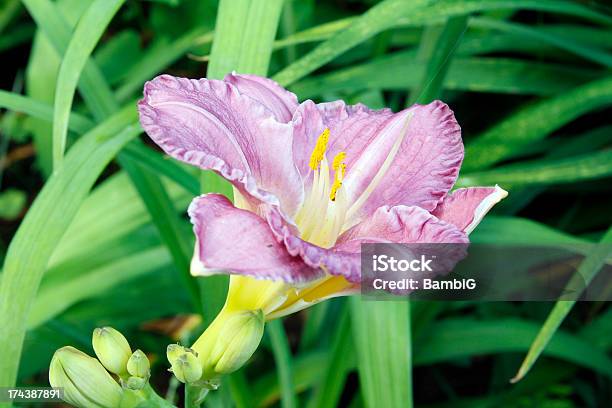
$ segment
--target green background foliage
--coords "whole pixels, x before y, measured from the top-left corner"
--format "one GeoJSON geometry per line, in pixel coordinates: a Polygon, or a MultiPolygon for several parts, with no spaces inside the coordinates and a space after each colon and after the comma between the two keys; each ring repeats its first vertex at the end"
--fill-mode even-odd
{"type": "MultiPolygon", "coordinates": [[[[466,155],[458,186],[501,184],[511,194],[471,235],[475,243],[609,243],[612,239],[612,124],[612,12],[605,2],[558,0],[220,0],[0,0],[0,138],[0,386],[46,385],[46,370],[54,349],[69,344],[91,353],[90,334],[94,326],[111,325],[124,332],[134,346],[147,351],[153,362],[153,386],[179,404],[178,384],[166,371],[165,350],[167,343],[196,337],[221,307],[227,284],[226,277],[194,278],[187,272],[194,238],[184,212],[191,198],[202,191],[232,192],[223,180],[168,159],[141,133],[135,107],[145,81],[162,72],[180,76],[220,78],[232,70],[270,76],[305,100],[326,101],[338,99],[396,110],[440,98],[451,105],[463,129],[466,155]],[[178,339],[169,334],[182,317],[203,316],[200,325],[178,339]]],[[[606,303],[367,302],[356,298],[331,300],[267,326],[264,341],[247,366],[224,379],[221,387],[206,398],[206,406],[266,407],[541,406],[545,407],[606,406],[612,402],[612,311],[606,303]]],[[[610,257],[600,246],[585,257],[580,270],[590,276],[610,257]]]]}

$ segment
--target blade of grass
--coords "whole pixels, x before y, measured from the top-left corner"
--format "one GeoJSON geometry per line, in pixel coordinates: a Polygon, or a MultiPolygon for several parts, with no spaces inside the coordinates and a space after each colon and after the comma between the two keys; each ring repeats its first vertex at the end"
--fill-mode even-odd
{"type": "Polygon", "coordinates": [[[328,302],[321,302],[308,308],[307,312],[307,318],[300,337],[300,342],[299,349],[304,350],[308,349],[316,345],[318,337],[323,325],[326,316],[329,312],[331,302],[327,301],[328,302]]]}
{"type": "Polygon", "coordinates": [[[124,256],[114,261],[92,270],[87,271],[68,281],[62,281],[52,285],[47,285],[38,292],[28,317],[28,331],[44,323],[74,304],[137,277],[141,277],[170,264],[170,259],[166,250],[163,246],[158,246],[124,256]]]}
{"type": "Polygon", "coordinates": [[[276,81],[286,86],[307,75],[344,52],[384,30],[393,26],[400,16],[407,15],[415,9],[425,6],[431,0],[416,0],[409,2],[398,0],[386,0],[371,8],[359,17],[351,21],[351,25],[318,46],[312,51],[292,64],[282,70],[273,77],[276,81]]]}
{"type": "MultiPolygon", "coordinates": [[[[22,0],[22,2],[36,23],[38,27],[46,36],[55,49],[58,55],[64,55],[71,38],[71,31],[70,27],[66,22],[54,3],[48,0],[22,0]]],[[[79,87],[82,96],[87,106],[98,120],[103,120],[108,117],[108,114],[117,110],[118,106],[110,89],[105,83],[104,77],[98,67],[91,60],[86,63],[79,81],[79,87]]]]}
{"type": "MultiPolygon", "coordinates": [[[[518,382],[527,374],[553,337],[558,330],[565,318],[573,308],[575,301],[565,301],[559,300],[555,304],[552,310],[544,323],[540,329],[516,375],[510,382],[518,382]]],[[[582,279],[586,287],[605,263],[607,258],[611,255],[610,245],[612,242],[612,227],[611,227],[590,254],[581,262],[576,275],[582,279]]],[[[612,375],[612,363],[608,358],[609,375],[612,375]]]]}
{"type": "Polygon", "coordinates": [[[450,18],[444,25],[438,26],[431,26],[426,29],[422,36],[419,52],[419,57],[422,61],[426,61],[426,67],[423,76],[416,87],[411,92],[410,101],[409,106],[414,103],[425,104],[429,103],[441,94],[445,77],[451,62],[454,53],[461,41],[467,29],[468,16],[458,16],[450,18]]]}
{"type": "Polygon", "coordinates": [[[288,341],[284,328],[282,324],[282,320],[278,319],[267,323],[267,329],[270,339],[281,389],[281,406],[284,408],[290,408],[297,407],[297,404],[294,392],[292,368],[292,359],[288,341]]]}
{"type": "MultiPolygon", "coordinates": [[[[540,328],[538,323],[514,318],[481,321],[469,318],[453,318],[433,323],[415,346],[414,357],[415,365],[423,366],[470,357],[499,353],[522,352],[530,347],[532,338],[537,334],[540,328]]],[[[612,359],[602,350],[594,347],[592,343],[576,335],[563,331],[558,331],[543,353],[549,356],[558,358],[596,371],[612,377],[612,359]]]]}
{"type": "MultiPolygon", "coordinates": [[[[529,348],[531,339],[538,333],[539,325],[535,322],[515,318],[490,320],[476,320],[472,318],[453,318],[435,322],[429,326],[415,344],[414,355],[415,366],[424,366],[457,360],[463,362],[468,358],[491,354],[524,352],[529,348]]],[[[552,340],[549,347],[544,350],[545,355],[557,358],[607,374],[610,370],[610,357],[603,351],[609,347],[609,340],[601,338],[600,329],[592,326],[601,326],[609,316],[604,316],[591,323],[577,335],[561,331],[552,340]],[[598,343],[601,350],[592,346],[598,343]],[[587,336],[587,331],[593,333],[587,336]]],[[[295,388],[297,392],[304,391],[318,384],[331,357],[329,349],[297,355],[294,360],[295,374],[295,388]]],[[[279,399],[280,391],[276,373],[270,372],[260,376],[254,385],[256,406],[269,406],[279,399]]],[[[355,366],[355,360],[351,360],[348,365],[351,371],[355,366]]]]}
{"type": "MultiPolygon", "coordinates": [[[[26,91],[28,96],[38,101],[53,104],[55,96],[55,86],[60,65],[61,59],[44,31],[38,29],[34,26],[36,32],[30,53],[26,70],[26,91]]],[[[28,128],[32,131],[34,145],[36,149],[36,162],[37,166],[47,179],[52,171],[52,122],[44,122],[33,118],[28,120],[28,128]]],[[[71,30],[73,29],[80,17],[90,4],[91,0],[80,1],[70,0],[57,0],[56,7],[60,10],[71,30]]]]}
{"type": "MultiPolygon", "coordinates": [[[[329,356],[326,351],[299,353],[293,360],[293,379],[294,389],[296,394],[308,389],[319,380],[323,367],[325,367],[329,356]]],[[[253,385],[254,395],[254,407],[270,406],[280,399],[281,395],[281,389],[279,385],[279,379],[276,370],[273,370],[258,376],[253,385]]]]}
{"type": "Polygon", "coordinates": [[[402,301],[368,302],[356,297],[350,299],[353,336],[357,353],[357,363],[362,393],[366,407],[413,407],[411,373],[412,369],[410,327],[410,303],[402,301]]]}
{"type": "MultiPolygon", "coordinates": [[[[185,170],[174,162],[166,159],[159,153],[139,143],[131,142],[125,148],[122,154],[138,162],[147,168],[160,173],[172,180],[194,195],[199,194],[199,183],[196,177],[185,170]]],[[[13,111],[23,113],[44,120],[51,122],[53,115],[53,108],[49,105],[18,94],[0,90],[0,107],[13,111]]],[[[69,129],[81,134],[86,132],[94,126],[94,123],[86,117],[76,113],[71,112],[68,124],[69,129]]]]}
{"type": "Polygon", "coordinates": [[[552,98],[528,105],[481,134],[468,144],[462,170],[467,172],[484,168],[495,164],[522,147],[546,137],[548,134],[583,114],[603,107],[612,103],[612,75],[601,79],[593,81],[552,98]]]}
{"type": "Polygon", "coordinates": [[[57,170],[62,160],[66,146],[69,118],[75,91],[82,71],[96,45],[110,22],[125,0],[95,0],[85,12],[79,21],[62,60],[57,81],[54,108],[53,133],[53,170],[57,170]]]}
{"type": "Polygon", "coordinates": [[[21,6],[19,0],[6,0],[0,9],[0,33],[2,33],[8,24],[17,16],[20,11],[21,6]]]}
{"type": "Polygon", "coordinates": [[[221,0],[219,8],[215,30],[215,37],[211,51],[211,56],[207,74],[208,78],[221,78],[226,74],[235,70],[240,73],[250,73],[265,75],[267,71],[280,15],[282,8],[283,0],[231,0],[221,0]]]}
{"type": "Polygon", "coordinates": [[[558,160],[537,160],[533,162],[509,165],[483,172],[466,174],[458,179],[457,187],[468,186],[498,184],[510,189],[518,186],[569,183],[605,177],[612,175],[612,148],[601,151],[558,160]]]}
{"type": "Polygon", "coordinates": [[[151,219],[159,231],[161,240],[168,248],[178,272],[178,278],[182,283],[185,289],[189,294],[194,310],[201,313],[202,305],[196,281],[189,275],[190,265],[190,255],[193,245],[186,240],[185,229],[181,229],[177,213],[165,189],[156,176],[148,170],[141,168],[138,163],[120,157],[119,162],[129,175],[146,207],[151,215],[151,219]]]}
{"type": "Polygon", "coordinates": [[[321,376],[319,377],[319,381],[307,406],[309,408],[315,408],[337,407],[339,402],[350,367],[354,361],[354,348],[351,336],[351,330],[349,310],[347,305],[345,305],[339,318],[330,350],[330,357],[321,376]]]}
{"type": "MultiPolygon", "coordinates": [[[[62,54],[70,40],[70,33],[67,25],[53,4],[46,0],[25,0],[28,8],[39,27],[46,33],[58,52],[62,54]],[[49,14],[51,18],[44,18],[44,13],[49,14]]],[[[83,70],[82,79],[79,83],[79,90],[85,100],[90,99],[102,110],[95,116],[98,118],[107,116],[117,109],[118,105],[99,69],[91,59],[86,64],[83,70]]],[[[151,212],[155,208],[172,208],[172,203],[167,201],[167,194],[148,195],[141,198],[148,203],[147,207],[151,212]]],[[[181,248],[185,245],[180,242],[183,237],[168,229],[164,228],[159,230],[164,243],[172,243],[172,248],[181,248]]],[[[133,166],[129,173],[134,184],[144,193],[145,189],[140,185],[146,177],[138,166],[133,166]]],[[[192,279],[188,270],[179,266],[188,264],[188,257],[181,253],[183,258],[177,266],[180,273],[184,275],[186,279],[192,279]]],[[[159,192],[165,190],[160,181],[155,178],[148,178],[147,182],[150,188],[159,192]]],[[[129,165],[131,158],[120,152],[118,156],[120,163],[129,165]]],[[[155,226],[161,228],[163,220],[156,220],[155,226]]],[[[174,259],[179,255],[179,251],[171,249],[174,259]]],[[[176,218],[177,214],[170,214],[176,218]]],[[[156,214],[152,214],[153,219],[156,214]]]]}
{"type": "Polygon", "coordinates": [[[350,26],[319,45],[309,53],[275,75],[274,79],[283,85],[287,86],[307,75],[356,45],[370,38],[379,32],[394,27],[408,25],[419,25],[443,22],[448,18],[488,10],[517,9],[526,9],[555,12],[584,18],[605,24],[612,25],[612,18],[583,5],[567,1],[556,1],[518,0],[514,1],[500,0],[483,1],[479,0],[443,0],[435,2],[424,0],[417,0],[409,2],[401,0],[386,0],[373,7],[359,17],[352,21],[350,26]]]}
{"type": "Polygon", "coordinates": [[[479,17],[471,20],[470,26],[480,28],[491,29],[513,34],[524,36],[530,39],[546,43],[567,51],[591,61],[602,65],[608,68],[612,67],[612,54],[600,49],[579,42],[570,37],[557,34],[551,34],[545,31],[539,29],[516,23],[487,18],[479,17]]]}
{"type": "Polygon", "coordinates": [[[77,142],[67,157],[61,169],[49,179],[37,197],[20,226],[11,243],[4,263],[2,280],[0,288],[0,325],[4,328],[0,333],[0,349],[3,355],[0,361],[0,384],[7,386],[14,385],[26,327],[27,315],[50,257],[93,184],[108,163],[124,145],[140,133],[140,128],[133,124],[136,119],[136,109],[132,106],[113,116],[90,132],[77,142]]]}
{"type": "MultiPolygon", "coordinates": [[[[50,261],[49,268],[54,268],[71,260],[87,257],[99,251],[111,252],[107,248],[118,245],[124,248],[134,247],[131,243],[135,234],[144,228],[152,229],[151,234],[156,232],[152,225],[151,216],[142,202],[136,189],[125,172],[119,172],[104,181],[92,191],[73,220],[68,230],[56,249],[50,261]]],[[[186,208],[193,196],[172,183],[165,183],[166,188],[171,197],[173,203],[179,208],[186,208]]],[[[137,236],[137,241],[142,241],[146,238],[137,236]]]]}
{"type": "Polygon", "coordinates": [[[5,35],[0,37],[0,53],[4,52],[18,46],[31,41],[35,30],[33,25],[28,25],[24,24],[19,26],[12,29],[9,33],[5,35]]]}
{"type": "MultiPolygon", "coordinates": [[[[556,64],[495,57],[455,57],[449,67],[444,84],[444,89],[461,91],[524,94],[549,95],[565,91],[598,77],[598,72],[588,69],[579,69],[556,64]]],[[[352,92],[366,88],[371,89],[400,90],[417,86],[419,79],[428,73],[424,63],[417,60],[415,52],[411,50],[389,54],[366,63],[336,70],[322,75],[307,78],[290,86],[291,90],[303,98],[318,96],[321,92],[346,91],[352,92]]]]}
{"type": "Polygon", "coordinates": [[[123,102],[130,98],[134,92],[141,91],[145,81],[150,79],[165,68],[181,57],[195,45],[203,45],[212,41],[212,33],[207,33],[201,28],[195,28],[170,43],[164,43],[151,46],[137,64],[126,73],[126,77],[122,84],[117,89],[115,94],[118,101],[123,102]]]}
{"type": "Polygon", "coordinates": [[[233,400],[233,402],[236,406],[236,408],[248,408],[253,406],[253,398],[251,390],[243,370],[240,370],[231,374],[227,377],[227,381],[233,400]]]}
{"type": "MultiPolygon", "coordinates": [[[[51,122],[53,115],[53,106],[15,93],[0,90],[0,108],[22,113],[51,122]]],[[[71,113],[69,120],[69,129],[79,133],[85,133],[94,126],[93,122],[86,117],[77,113],[71,113]]]]}

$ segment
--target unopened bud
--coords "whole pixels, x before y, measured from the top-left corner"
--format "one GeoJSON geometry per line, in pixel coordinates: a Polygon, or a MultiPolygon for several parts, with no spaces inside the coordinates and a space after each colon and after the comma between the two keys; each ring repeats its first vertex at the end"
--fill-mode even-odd
{"type": "Polygon", "coordinates": [[[126,382],[125,383],[125,387],[131,390],[137,391],[143,389],[147,384],[147,378],[138,377],[134,376],[130,376],[126,382]]]}
{"type": "Polygon", "coordinates": [[[196,342],[193,347],[199,353],[204,369],[204,378],[211,379],[235,371],[245,364],[255,351],[260,343],[263,333],[265,320],[262,310],[254,311],[222,312],[196,342]]]}
{"type": "Polygon", "coordinates": [[[188,348],[175,344],[170,344],[167,349],[167,356],[171,366],[171,370],[177,378],[180,381],[184,383],[192,383],[198,381],[202,376],[202,366],[195,352],[188,348]]]}
{"type": "Polygon", "coordinates": [[[214,363],[214,371],[219,374],[226,374],[235,371],[244,365],[253,354],[260,344],[264,329],[264,317],[261,310],[233,314],[223,327],[220,332],[218,340],[215,345],[211,354],[211,359],[214,363]]]}
{"type": "Polygon", "coordinates": [[[133,376],[142,378],[146,380],[150,377],[150,364],[148,359],[144,353],[140,350],[136,350],[129,358],[127,364],[127,370],[130,375],[133,376]]]}
{"type": "Polygon", "coordinates": [[[96,355],[104,367],[111,372],[120,375],[124,375],[127,370],[127,363],[132,353],[131,349],[127,340],[120,332],[110,327],[104,327],[102,328],[96,328],[93,333],[92,340],[93,347],[96,355]]]}
{"type": "Polygon", "coordinates": [[[77,407],[89,407],[94,406],[108,408],[118,407],[121,403],[123,391],[119,385],[103,367],[98,360],[72,347],[64,347],[56,351],[51,361],[49,372],[49,381],[52,387],[64,388],[63,399],[68,403],[77,407]]]}

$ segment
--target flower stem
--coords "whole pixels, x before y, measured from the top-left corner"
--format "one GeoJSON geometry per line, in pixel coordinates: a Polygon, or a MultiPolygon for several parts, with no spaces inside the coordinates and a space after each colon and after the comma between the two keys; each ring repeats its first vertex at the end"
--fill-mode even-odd
{"type": "Polygon", "coordinates": [[[203,402],[209,391],[209,388],[202,387],[186,384],[185,387],[185,408],[200,408],[203,402]]]}
{"type": "Polygon", "coordinates": [[[148,383],[145,388],[142,391],[142,392],[146,398],[146,406],[153,408],[175,408],[177,407],[157,394],[153,388],[148,383]]]}

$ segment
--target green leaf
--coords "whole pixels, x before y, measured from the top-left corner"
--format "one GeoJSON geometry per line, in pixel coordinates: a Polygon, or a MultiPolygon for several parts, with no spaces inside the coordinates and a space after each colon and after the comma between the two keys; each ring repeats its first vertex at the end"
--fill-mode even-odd
{"type": "Polygon", "coordinates": [[[23,44],[31,41],[35,30],[33,25],[29,25],[23,24],[13,29],[6,35],[0,37],[0,53],[11,49],[19,46],[23,44]]]}
{"type": "Polygon", "coordinates": [[[349,26],[318,46],[312,51],[275,75],[273,79],[286,86],[307,75],[344,52],[384,30],[391,27],[400,17],[410,14],[413,10],[432,2],[428,0],[416,0],[409,2],[398,0],[386,0],[369,9],[366,13],[351,21],[349,26]]]}
{"type": "MultiPolygon", "coordinates": [[[[521,352],[529,348],[531,340],[539,330],[538,323],[512,318],[480,321],[470,318],[453,318],[431,324],[426,332],[414,346],[414,365],[429,365],[469,357],[498,353],[521,352]]],[[[578,336],[560,330],[544,352],[549,356],[556,357],[597,371],[608,376],[612,376],[612,359],[604,352],[578,336]]]]}
{"type": "Polygon", "coordinates": [[[412,89],[410,98],[411,100],[410,106],[414,103],[425,104],[429,103],[440,96],[442,91],[446,75],[454,53],[462,39],[467,29],[467,16],[451,17],[444,25],[437,25],[428,27],[423,33],[419,50],[418,59],[426,62],[424,74],[416,87],[412,89]]]}
{"type": "MultiPolygon", "coordinates": [[[[75,261],[83,263],[82,259],[91,259],[93,253],[97,259],[102,254],[108,254],[111,258],[103,258],[104,262],[112,261],[114,256],[113,248],[117,248],[135,251],[142,250],[143,241],[150,242],[149,236],[154,234],[151,217],[126,173],[120,172],[107,179],[94,189],[84,202],[57,247],[50,261],[48,267],[53,269],[49,273],[61,265],[75,261]],[[148,234],[143,237],[139,231],[148,228],[148,234]]],[[[185,208],[193,196],[172,183],[164,183],[173,203],[178,208],[185,208]]],[[[154,243],[160,243],[159,237],[154,243]]]]}
{"type": "MultiPolygon", "coordinates": [[[[55,87],[61,59],[44,31],[36,28],[26,72],[26,92],[28,96],[38,101],[50,104],[51,108],[55,97],[55,87]]],[[[28,128],[32,132],[34,144],[36,148],[36,164],[46,177],[52,172],[52,121],[45,122],[31,117],[28,121],[28,128]]],[[[71,31],[86,8],[91,4],[91,0],[57,0],[56,6],[64,16],[71,31]]]]}
{"type": "Polygon", "coordinates": [[[151,45],[138,62],[125,73],[125,78],[121,85],[116,89],[116,96],[119,101],[123,102],[130,98],[136,92],[141,92],[144,82],[148,80],[181,57],[194,46],[206,44],[212,42],[212,33],[207,33],[201,28],[195,28],[169,43],[166,41],[151,45]]]}
{"type": "Polygon", "coordinates": [[[551,34],[543,30],[516,23],[508,22],[487,18],[474,18],[470,21],[470,25],[479,28],[492,29],[527,37],[529,39],[549,44],[609,68],[612,67],[612,54],[605,51],[577,41],[567,35],[555,34],[551,34]]]}
{"type": "Polygon", "coordinates": [[[215,39],[213,43],[207,77],[212,78],[221,78],[225,75],[235,70],[239,73],[249,73],[265,75],[268,69],[269,61],[282,7],[283,0],[221,0],[219,8],[215,30],[215,39]]]}
{"type": "MultiPolygon", "coordinates": [[[[536,244],[545,242],[552,244],[567,244],[588,243],[589,241],[561,232],[550,227],[532,220],[524,218],[488,215],[482,221],[470,236],[470,242],[477,243],[506,244],[536,244]]],[[[577,248],[582,246],[573,245],[577,248]]]]}
{"type": "MultiPolygon", "coordinates": [[[[92,61],[88,61],[83,70],[83,77],[79,84],[79,89],[85,100],[90,100],[99,108],[96,117],[104,117],[114,111],[118,106],[108,86],[97,67],[92,61]]],[[[58,51],[62,53],[68,41],[69,33],[65,23],[52,4],[45,0],[28,0],[29,8],[38,25],[43,28],[58,51]],[[49,13],[52,18],[48,19],[41,18],[43,12],[49,13]]],[[[159,194],[142,197],[147,203],[147,208],[151,211],[162,208],[171,208],[173,204],[170,203],[162,185],[157,180],[149,178],[148,187],[156,190],[159,194]]],[[[178,254],[175,249],[182,245],[178,243],[179,235],[169,234],[167,230],[162,229],[160,232],[166,244],[170,246],[171,253],[178,254]]],[[[143,184],[146,177],[138,166],[134,164],[129,173],[136,185],[144,192],[143,184]]],[[[119,153],[119,160],[122,165],[131,165],[129,154],[119,153]]],[[[166,225],[163,219],[156,219],[155,225],[160,228],[170,225],[175,225],[175,221],[168,220],[166,225]]],[[[180,267],[186,263],[182,262],[177,266],[181,273],[185,274],[187,270],[180,267]]],[[[192,290],[192,297],[196,298],[198,294],[192,290]]],[[[171,215],[176,219],[176,214],[171,215]]],[[[166,214],[171,213],[167,210],[166,214]]]]}
{"type": "MultiPolygon", "coordinates": [[[[149,148],[139,143],[132,142],[126,146],[122,154],[138,162],[147,168],[159,172],[175,182],[194,195],[199,194],[199,182],[195,176],[182,168],[175,162],[164,158],[160,153],[149,148]]],[[[48,105],[20,95],[0,90],[0,107],[34,116],[43,120],[52,121],[53,109],[48,105]]],[[[75,113],[70,113],[69,129],[79,133],[84,133],[93,127],[93,123],[87,118],[75,113]]]]}
{"type": "Polygon", "coordinates": [[[0,34],[5,29],[18,14],[20,10],[20,4],[19,0],[5,0],[0,8],[0,34]]]}
{"type": "Polygon", "coordinates": [[[357,352],[357,363],[362,393],[366,407],[413,407],[411,372],[412,371],[409,302],[399,301],[369,302],[355,297],[350,299],[353,335],[357,352]]]}
{"type": "Polygon", "coordinates": [[[201,311],[201,305],[200,294],[196,283],[190,274],[190,256],[193,246],[186,238],[185,229],[181,229],[177,213],[162,183],[153,173],[140,167],[136,162],[120,158],[120,163],[129,175],[149,213],[160,234],[162,242],[166,245],[171,255],[179,275],[179,279],[190,296],[194,310],[201,311]]]}
{"type": "Polygon", "coordinates": [[[612,103],[612,75],[601,79],[593,81],[552,98],[546,99],[534,104],[526,106],[486,131],[468,144],[462,169],[464,172],[476,170],[491,166],[531,143],[543,139],[550,133],[583,114],[603,107],[612,103]]]}
{"type": "Polygon", "coordinates": [[[348,307],[345,305],[339,318],[330,350],[330,357],[321,376],[307,407],[312,407],[323,408],[328,407],[332,408],[337,406],[340,399],[349,370],[354,364],[354,348],[351,336],[351,331],[350,316],[348,312],[348,307]]]}
{"type": "Polygon", "coordinates": [[[50,178],[41,191],[20,226],[11,243],[4,263],[2,280],[0,288],[0,324],[3,328],[0,334],[0,347],[3,351],[3,357],[0,361],[0,384],[14,385],[26,327],[27,314],[52,253],[93,184],[105,167],[124,145],[140,133],[140,128],[135,125],[136,113],[134,107],[130,106],[113,116],[80,139],[74,146],[66,158],[63,166],[50,178]]]}
{"type": "MultiPolygon", "coordinates": [[[[494,57],[455,57],[452,62],[444,81],[444,88],[448,90],[521,94],[549,95],[565,91],[597,77],[597,73],[591,70],[567,67],[563,65],[494,57]]],[[[389,54],[366,63],[336,70],[322,75],[310,77],[294,84],[289,88],[303,99],[320,95],[322,92],[349,91],[368,89],[402,90],[417,86],[419,80],[427,72],[425,64],[417,59],[413,50],[389,54]]]]}
{"type": "MultiPolygon", "coordinates": [[[[71,31],[70,27],[63,18],[55,4],[47,0],[21,0],[41,31],[44,33],[59,55],[64,55],[71,39],[71,31]]],[[[86,104],[98,120],[102,120],[108,117],[108,114],[116,111],[118,106],[110,89],[106,83],[100,70],[91,60],[86,63],[79,81],[79,89],[86,104]]],[[[77,2],[77,4],[83,4],[83,2],[77,2]]]]}
{"type": "Polygon", "coordinates": [[[273,353],[277,369],[281,390],[281,407],[288,408],[297,407],[297,403],[294,395],[291,352],[289,346],[286,334],[280,318],[267,323],[267,329],[270,339],[273,353]]]}
{"type": "Polygon", "coordinates": [[[401,0],[386,0],[378,4],[351,22],[350,26],[318,46],[312,51],[275,75],[274,79],[283,85],[287,86],[310,73],[356,45],[389,28],[410,25],[421,25],[442,22],[451,17],[489,10],[518,9],[527,9],[556,12],[581,17],[606,24],[612,24],[612,18],[576,3],[567,1],[556,1],[518,0],[514,1],[500,0],[443,0],[435,2],[424,0],[417,0],[409,2],[401,0]]]}
{"type": "Polygon", "coordinates": [[[53,130],[53,167],[56,171],[62,160],[65,151],[68,127],[68,122],[75,91],[82,71],[96,45],[110,22],[125,0],[95,0],[80,19],[62,60],[58,77],[55,96],[53,130]]]}
{"type": "MultiPolygon", "coordinates": [[[[328,351],[311,352],[301,353],[294,358],[292,362],[293,372],[293,380],[294,389],[296,394],[310,388],[320,380],[323,370],[330,357],[328,351]]],[[[277,372],[274,370],[258,376],[253,385],[254,394],[254,406],[268,406],[279,400],[281,396],[281,389],[277,372]]]]}
{"type": "MultiPolygon", "coordinates": [[[[518,382],[526,375],[544,350],[549,344],[565,318],[573,308],[575,301],[567,301],[559,300],[555,304],[532,344],[522,364],[512,382],[518,382]]],[[[583,282],[586,287],[589,284],[605,263],[607,258],[611,256],[610,245],[612,242],[612,226],[604,236],[596,247],[586,257],[579,266],[575,276],[583,282]]],[[[612,376],[612,361],[608,358],[601,361],[606,363],[607,371],[608,376],[612,376]]]]}
{"type": "Polygon", "coordinates": [[[288,36],[274,42],[275,49],[279,49],[296,45],[312,42],[316,42],[328,39],[330,37],[340,31],[345,29],[351,25],[355,18],[353,17],[347,17],[349,18],[344,18],[318,25],[288,36]]]}
{"type": "Polygon", "coordinates": [[[612,148],[598,152],[586,154],[559,160],[542,160],[504,166],[488,171],[476,173],[469,173],[459,178],[456,187],[498,184],[509,190],[518,186],[569,183],[605,177],[612,175],[612,148]]]}
{"type": "Polygon", "coordinates": [[[69,280],[61,280],[54,283],[42,286],[33,304],[28,317],[28,330],[34,328],[54,317],[72,305],[87,298],[92,297],[129,280],[149,274],[161,267],[170,265],[170,259],[166,250],[162,245],[125,255],[100,267],[84,271],[81,266],[79,274],[69,280]]]}
{"type": "MultiPolygon", "coordinates": [[[[49,105],[21,95],[1,90],[0,91],[0,107],[13,111],[30,115],[50,122],[52,120],[53,112],[53,108],[49,105]]],[[[75,113],[71,113],[69,123],[69,127],[70,129],[80,133],[84,133],[93,127],[93,123],[87,118],[81,115],[75,113]]]]}

